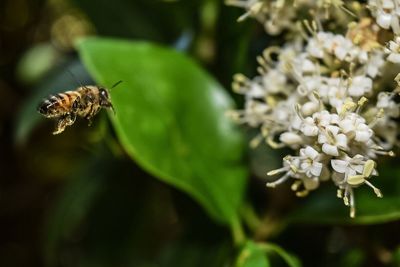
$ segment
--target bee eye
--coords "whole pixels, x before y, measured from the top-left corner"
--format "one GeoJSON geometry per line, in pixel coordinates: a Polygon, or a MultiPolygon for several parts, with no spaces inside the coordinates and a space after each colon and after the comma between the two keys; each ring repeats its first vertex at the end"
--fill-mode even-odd
{"type": "Polygon", "coordinates": [[[100,95],[105,98],[108,98],[108,94],[106,90],[104,89],[100,89],[100,95]]]}

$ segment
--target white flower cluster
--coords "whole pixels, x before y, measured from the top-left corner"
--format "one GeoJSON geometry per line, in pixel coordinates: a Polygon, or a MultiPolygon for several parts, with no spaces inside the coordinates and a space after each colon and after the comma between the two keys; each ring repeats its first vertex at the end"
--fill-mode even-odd
{"type": "Polygon", "coordinates": [[[400,0],[368,0],[368,6],[371,10],[372,14],[376,19],[376,23],[381,27],[385,29],[392,29],[395,34],[400,34],[400,0]]]}
{"type": "Polygon", "coordinates": [[[339,22],[346,22],[346,19],[343,15],[350,12],[345,6],[343,0],[226,0],[226,4],[239,7],[246,9],[246,12],[237,20],[241,21],[249,17],[251,17],[256,19],[263,24],[267,33],[273,35],[280,34],[283,30],[292,29],[294,24],[293,23],[295,20],[298,13],[306,13],[311,10],[316,11],[309,15],[312,15],[321,20],[325,20],[334,18],[339,22]],[[333,8],[335,8],[335,13],[334,11],[330,17],[328,11],[333,8]]]}
{"type": "MultiPolygon", "coordinates": [[[[244,110],[233,111],[229,114],[238,122],[259,128],[262,132],[251,143],[252,147],[264,140],[273,148],[290,147],[297,153],[283,157],[283,167],[267,174],[273,176],[281,173],[281,177],[266,185],[272,188],[290,179],[293,180],[292,188],[298,196],[306,196],[309,192],[318,188],[321,181],[331,180],[338,188],[338,195],[350,209],[350,216],[355,217],[354,188],[364,184],[372,188],[378,197],[382,197],[381,191],[370,182],[371,176],[377,176],[376,159],[382,155],[395,156],[391,150],[398,142],[397,138],[399,131],[395,119],[400,117],[400,105],[394,100],[400,89],[394,89],[396,83],[386,91],[378,85],[387,64],[400,63],[400,37],[396,37],[386,48],[378,42],[379,28],[370,17],[349,25],[346,35],[323,31],[317,27],[308,25],[309,35],[302,38],[294,38],[281,47],[270,47],[258,58],[259,66],[259,75],[251,79],[239,74],[234,76],[233,90],[245,96],[244,110]]],[[[241,1],[254,17],[262,7],[283,1],[250,1],[241,1]]],[[[368,1],[376,3],[375,13],[381,8],[396,17],[398,4],[394,1],[394,10],[388,10],[377,1],[368,1]]]]}
{"type": "Polygon", "coordinates": [[[400,63],[400,36],[396,36],[394,40],[390,41],[389,42],[387,47],[385,50],[385,51],[388,55],[387,60],[394,63],[400,63]]]}

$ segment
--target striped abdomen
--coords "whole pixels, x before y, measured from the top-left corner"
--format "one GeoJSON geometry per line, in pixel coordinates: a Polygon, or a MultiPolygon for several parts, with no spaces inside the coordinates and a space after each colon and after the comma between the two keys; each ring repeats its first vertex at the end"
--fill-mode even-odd
{"type": "Polygon", "coordinates": [[[71,112],[72,110],[73,104],[78,97],[80,97],[79,93],[75,91],[68,91],[64,93],[60,93],[56,95],[50,96],[46,99],[42,101],[38,107],[38,112],[46,117],[51,118],[58,117],[66,114],[71,112]]]}

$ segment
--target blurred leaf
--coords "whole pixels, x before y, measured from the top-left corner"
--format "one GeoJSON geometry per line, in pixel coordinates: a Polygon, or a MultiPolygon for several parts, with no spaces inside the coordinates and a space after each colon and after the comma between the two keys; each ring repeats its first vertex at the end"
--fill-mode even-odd
{"type": "Polygon", "coordinates": [[[399,246],[394,250],[393,254],[392,263],[393,266],[400,266],[400,246],[399,246]]]}
{"type": "Polygon", "coordinates": [[[189,241],[185,241],[171,242],[163,249],[161,253],[157,258],[158,266],[167,267],[205,267],[203,266],[212,267],[218,267],[225,266],[229,263],[229,259],[231,247],[226,243],[216,244],[205,246],[191,240],[189,241]]]}
{"type": "Polygon", "coordinates": [[[237,259],[235,267],[269,267],[270,265],[265,250],[261,248],[256,244],[252,241],[248,241],[244,246],[237,259]]]}
{"type": "Polygon", "coordinates": [[[300,262],[296,257],[292,255],[288,252],[279,246],[275,244],[271,243],[259,243],[258,246],[268,252],[273,252],[278,254],[286,263],[289,267],[301,267],[301,263],[300,262]]]}
{"type": "MultiPolygon", "coordinates": [[[[231,85],[233,75],[238,72],[247,74],[248,70],[257,68],[251,65],[249,59],[253,59],[258,55],[260,51],[254,54],[250,53],[251,47],[252,36],[254,35],[254,28],[258,26],[253,20],[248,20],[237,22],[237,19],[243,14],[243,10],[239,8],[231,6],[227,6],[224,1],[219,1],[219,12],[217,20],[215,39],[217,48],[215,67],[218,77],[224,84],[231,85]],[[233,43],[232,40],[236,40],[233,43]]],[[[242,101],[242,98],[238,97],[238,100],[242,101]]],[[[240,95],[235,94],[235,97],[240,95]]]]}
{"type": "Polygon", "coordinates": [[[195,225],[193,221],[184,222],[181,218],[177,218],[169,190],[164,186],[150,179],[142,179],[147,175],[137,168],[133,167],[131,161],[116,160],[97,152],[98,156],[84,163],[80,170],[74,172],[63,189],[50,214],[46,228],[45,255],[49,266],[100,267],[129,266],[160,266],[167,267],[206,266],[215,267],[224,266],[229,259],[231,247],[224,237],[212,232],[220,228],[210,228],[210,224],[205,224],[189,229],[195,225]],[[209,238],[204,238],[204,234],[210,234],[209,238]]]}
{"type": "Polygon", "coordinates": [[[81,8],[90,19],[94,25],[99,35],[107,36],[137,38],[161,42],[171,42],[180,36],[182,32],[191,28],[196,22],[196,14],[201,1],[196,0],[176,1],[142,0],[114,0],[111,6],[108,1],[85,0],[74,0],[75,4],[81,8]]]}
{"type": "Polygon", "coordinates": [[[36,82],[44,76],[55,64],[60,57],[59,53],[54,46],[49,43],[43,43],[34,46],[25,52],[18,64],[16,69],[17,73],[18,79],[26,84],[31,84],[36,82]]]}
{"type": "Polygon", "coordinates": [[[87,163],[81,171],[75,172],[76,176],[71,178],[69,182],[63,191],[60,198],[56,203],[46,228],[45,252],[47,263],[53,263],[57,260],[58,248],[62,240],[68,238],[74,230],[76,230],[91,208],[99,194],[104,190],[105,179],[107,176],[104,167],[107,164],[101,164],[102,169],[99,169],[97,160],[87,163]],[[95,168],[95,175],[92,174],[95,168]]]}
{"type": "Polygon", "coordinates": [[[111,117],[119,139],[131,157],[152,174],[164,181],[186,192],[199,202],[215,220],[225,223],[231,223],[237,219],[237,211],[242,202],[247,172],[241,160],[243,148],[243,137],[225,115],[225,111],[233,106],[228,94],[208,75],[182,54],[148,43],[94,38],[83,40],[79,46],[81,56],[88,69],[99,83],[109,86],[119,80],[123,80],[122,84],[112,92],[112,101],[118,115],[111,117]]]}
{"type": "Polygon", "coordinates": [[[354,219],[350,218],[348,208],[344,205],[342,200],[336,197],[336,187],[330,184],[318,190],[306,199],[289,217],[290,221],[296,223],[320,223],[335,224],[339,223],[352,224],[371,224],[387,222],[400,219],[400,169],[395,169],[391,166],[381,166],[379,176],[371,178],[371,182],[381,190],[383,194],[383,198],[377,198],[372,189],[365,185],[355,189],[356,215],[354,219]]]}
{"type": "Polygon", "coordinates": [[[171,217],[170,202],[165,198],[165,194],[144,183],[144,179],[135,179],[137,174],[144,175],[132,166],[131,162],[113,159],[101,153],[96,153],[100,155],[83,164],[81,169],[73,173],[62,191],[49,216],[46,229],[45,250],[46,259],[49,266],[73,266],[77,267],[96,266],[136,266],[157,254],[156,248],[170,233],[164,229],[172,223],[167,219],[171,217]]]}
{"type": "Polygon", "coordinates": [[[339,266],[354,267],[358,267],[363,266],[363,264],[365,264],[366,255],[364,250],[357,248],[353,248],[355,249],[348,250],[347,249],[345,254],[340,261],[340,262],[339,266]]]}
{"type": "Polygon", "coordinates": [[[49,121],[41,116],[37,111],[37,107],[40,102],[49,95],[73,89],[79,86],[79,82],[85,84],[91,81],[86,71],[81,63],[77,59],[73,59],[66,62],[54,70],[52,74],[47,77],[42,83],[38,85],[34,93],[22,104],[22,108],[18,115],[15,130],[15,141],[17,144],[21,144],[25,143],[31,132],[38,123],[42,121],[49,121]]]}

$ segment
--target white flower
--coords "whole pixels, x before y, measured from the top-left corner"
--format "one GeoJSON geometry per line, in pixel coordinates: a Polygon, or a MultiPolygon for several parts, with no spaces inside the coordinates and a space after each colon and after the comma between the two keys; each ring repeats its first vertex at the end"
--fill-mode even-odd
{"type": "Polygon", "coordinates": [[[286,144],[287,145],[291,146],[298,145],[302,143],[303,143],[303,138],[299,135],[295,133],[291,132],[285,132],[281,134],[279,138],[281,142],[286,144]]]}
{"type": "Polygon", "coordinates": [[[310,146],[300,149],[300,156],[286,156],[284,159],[284,167],[280,169],[275,170],[268,173],[268,175],[275,175],[279,173],[286,172],[286,174],[272,183],[267,183],[267,187],[274,187],[277,185],[282,183],[291,177],[297,180],[291,186],[293,191],[297,191],[296,195],[301,197],[307,195],[309,191],[314,190],[319,186],[320,181],[324,181],[329,176],[329,172],[324,164],[320,162],[322,158],[320,153],[310,146]]]}
{"type": "Polygon", "coordinates": [[[349,95],[355,97],[360,97],[370,93],[372,90],[372,81],[370,78],[363,76],[357,76],[352,79],[350,87],[348,89],[349,95]]]}
{"type": "Polygon", "coordinates": [[[334,171],[333,177],[333,181],[339,186],[340,190],[338,193],[339,197],[343,198],[345,204],[350,206],[350,216],[355,218],[355,213],[354,196],[352,188],[365,184],[372,188],[378,197],[382,197],[381,191],[370,183],[367,179],[371,176],[376,176],[377,172],[375,168],[376,164],[373,160],[367,160],[361,155],[356,155],[352,158],[347,156],[342,159],[331,159],[331,165],[334,171]]]}
{"type": "Polygon", "coordinates": [[[314,38],[309,40],[307,48],[306,48],[308,53],[313,57],[322,59],[324,56],[324,52],[322,44],[323,40],[329,37],[324,34],[325,33],[319,33],[318,36],[319,37],[318,39],[314,39],[314,38]]]}
{"type": "Polygon", "coordinates": [[[244,110],[235,111],[231,111],[227,113],[231,118],[239,123],[246,123],[253,127],[257,127],[264,123],[265,120],[269,111],[270,111],[270,107],[264,103],[256,100],[250,100],[246,101],[244,110]]]}
{"type": "Polygon", "coordinates": [[[400,62],[400,36],[396,36],[394,40],[389,41],[387,48],[386,47],[385,51],[388,55],[387,60],[394,63],[399,64],[400,62]]]}
{"type": "Polygon", "coordinates": [[[393,99],[395,96],[395,94],[386,92],[382,92],[378,94],[378,98],[377,103],[376,105],[378,109],[382,109],[385,111],[385,115],[395,118],[399,117],[400,113],[400,107],[399,103],[396,103],[393,99]]]}
{"type": "Polygon", "coordinates": [[[273,94],[278,93],[284,91],[284,90],[287,85],[286,86],[287,79],[285,75],[279,71],[275,69],[270,69],[262,78],[262,83],[264,87],[265,91],[266,91],[273,94]]]}
{"type": "Polygon", "coordinates": [[[339,149],[344,150],[348,150],[347,137],[344,133],[339,133],[339,127],[331,125],[328,125],[325,131],[320,133],[318,136],[318,143],[322,144],[322,151],[328,155],[335,156],[339,156],[339,149]]]}
{"type": "Polygon", "coordinates": [[[319,129],[314,120],[312,117],[308,117],[304,119],[300,129],[306,137],[307,136],[317,136],[319,132],[319,129]]]}
{"type": "Polygon", "coordinates": [[[320,152],[319,154],[313,147],[308,146],[305,148],[300,149],[300,158],[302,158],[300,165],[300,170],[305,173],[308,177],[312,178],[313,177],[318,177],[320,176],[322,171],[323,165],[320,161],[319,163],[320,156],[320,152]]]}
{"type": "Polygon", "coordinates": [[[317,32],[316,37],[309,40],[306,50],[308,54],[312,57],[322,59],[325,57],[325,53],[333,55],[338,59],[342,61],[353,62],[351,61],[357,60],[360,62],[364,62],[368,60],[368,53],[359,47],[354,45],[352,41],[344,36],[339,34],[335,34],[324,32],[317,32]]]}
{"type": "Polygon", "coordinates": [[[384,54],[382,51],[378,50],[372,53],[368,61],[368,62],[365,63],[365,71],[368,76],[372,78],[374,78],[379,75],[380,75],[381,70],[385,63],[384,54]]]}
{"type": "Polygon", "coordinates": [[[376,21],[379,26],[385,29],[391,28],[397,35],[400,31],[399,19],[400,11],[400,4],[398,0],[369,0],[368,5],[371,9],[373,14],[376,18],[376,21]]]}
{"type": "Polygon", "coordinates": [[[345,38],[344,36],[340,35],[335,35],[332,41],[327,48],[328,49],[332,51],[337,58],[344,61],[347,55],[352,54],[352,55],[356,54],[356,50],[354,50],[354,46],[351,40],[345,38]]]}
{"type": "Polygon", "coordinates": [[[305,103],[301,106],[301,111],[303,115],[308,116],[312,115],[313,114],[318,111],[319,107],[319,103],[315,101],[309,101],[305,103]]]}
{"type": "Polygon", "coordinates": [[[299,174],[297,172],[298,169],[300,164],[300,159],[297,157],[286,156],[283,160],[283,167],[279,169],[278,169],[268,172],[268,175],[271,176],[282,173],[284,173],[284,175],[278,179],[273,182],[267,183],[266,186],[269,187],[275,187],[280,184],[284,183],[286,181],[290,178],[299,178],[299,174]]]}
{"type": "Polygon", "coordinates": [[[251,80],[250,80],[243,75],[239,74],[234,75],[234,80],[233,87],[234,91],[238,93],[243,94],[248,98],[261,98],[265,97],[266,93],[266,90],[258,80],[259,79],[251,80]]]}
{"type": "MultiPolygon", "coordinates": [[[[283,167],[268,173],[268,175],[283,174],[280,178],[266,185],[272,188],[292,178],[291,188],[298,196],[306,196],[310,191],[319,187],[320,182],[329,179],[338,187],[338,194],[350,208],[350,216],[355,217],[355,203],[353,190],[364,183],[373,189],[377,195],[381,196],[380,191],[369,182],[369,177],[377,175],[375,160],[384,155],[393,156],[392,148],[398,143],[399,129],[397,120],[400,116],[400,105],[397,100],[400,89],[400,74],[396,80],[399,85],[388,83],[392,70],[385,72],[393,65],[387,62],[400,63],[400,0],[368,0],[369,7],[379,26],[370,17],[358,20],[351,17],[343,20],[347,24],[350,20],[355,19],[349,25],[347,33],[341,31],[342,27],[335,27],[335,33],[321,30],[325,18],[321,12],[332,7],[345,8],[344,1],[310,0],[295,1],[296,5],[286,0],[229,0],[231,4],[243,7],[248,11],[242,18],[249,16],[254,17],[263,24],[268,34],[282,33],[284,43],[279,47],[268,47],[257,59],[260,65],[257,70],[259,74],[251,80],[239,74],[234,77],[233,90],[244,95],[245,108],[236,112],[233,117],[238,121],[261,130],[256,139],[258,145],[263,139],[272,148],[288,147],[294,150],[294,155],[283,158],[283,167]],[[304,22],[305,28],[288,29],[295,23],[294,18],[303,21],[304,6],[318,18],[318,22],[304,22]],[[394,31],[396,37],[385,48],[380,45],[380,27],[394,31]]],[[[367,4],[360,2],[360,6],[365,9],[367,4]]],[[[331,18],[339,18],[332,11],[331,18]]],[[[334,20],[332,26],[339,26],[338,22],[334,20]]],[[[360,13],[367,14],[363,8],[360,13]]]]}
{"type": "Polygon", "coordinates": [[[355,113],[351,112],[347,114],[346,115],[344,119],[343,119],[339,122],[339,126],[342,132],[348,135],[354,134],[355,138],[356,141],[365,143],[369,141],[373,134],[373,132],[368,125],[365,124],[365,119],[355,113]]]}

